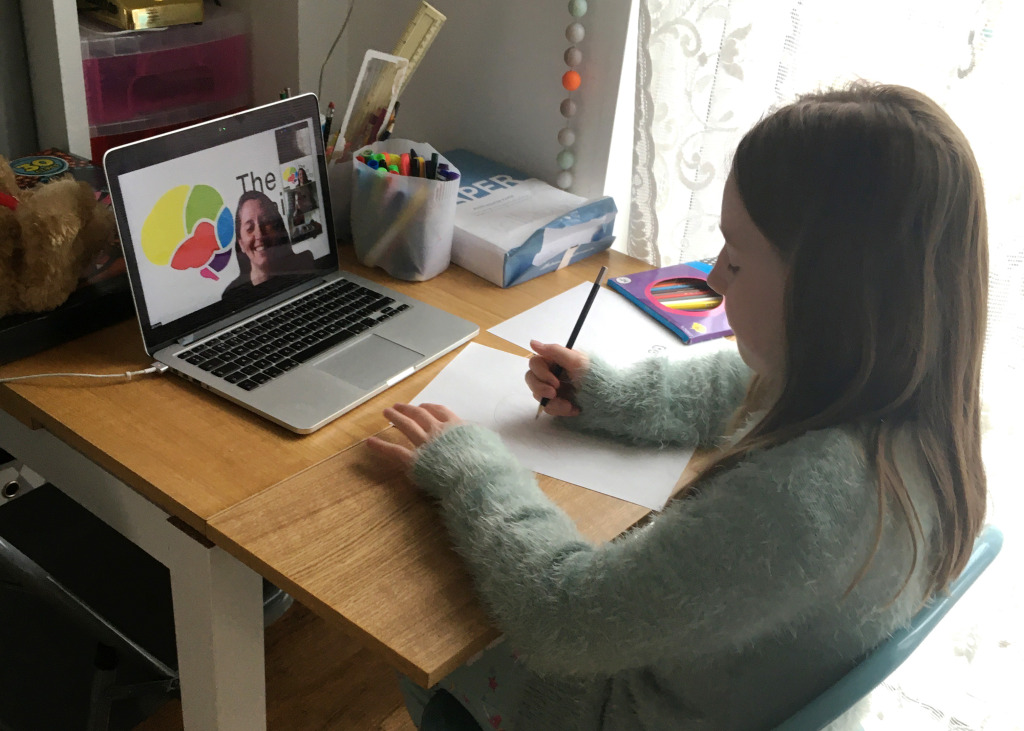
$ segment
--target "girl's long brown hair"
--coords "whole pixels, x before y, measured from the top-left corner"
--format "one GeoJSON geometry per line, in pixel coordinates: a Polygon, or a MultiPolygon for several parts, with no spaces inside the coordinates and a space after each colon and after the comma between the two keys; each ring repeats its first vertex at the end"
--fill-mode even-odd
{"type": "MultiPolygon", "coordinates": [[[[886,505],[895,505],[908,524],[916,566],[921,524],[895,463],[894,439],[898,431],[909,426],[931,479],[938,508],[940,533],[928,593],[944,588],[965,567],[986,512],[986,480],[981,458],[980,375],[986,320],[988,270],[987,226],[981,177],[968,141],[947,114],[927,96],[905,87],[857,83],[846,88],[810,94],[762,119],[740,142],[731,169],[749,216],[790,266],[785,295],[786,365],[780,394],[753,429],[703,468],[696,483],[736,462],[748,450],[776,445],[809,431],[845,424],[860,428],[878,478],[878,510],[874,549],[849,588],[864,576],[880,543],[886,505]]],[[[760,387],[755,378],[748,394],[748,410],[760,387]]]]}

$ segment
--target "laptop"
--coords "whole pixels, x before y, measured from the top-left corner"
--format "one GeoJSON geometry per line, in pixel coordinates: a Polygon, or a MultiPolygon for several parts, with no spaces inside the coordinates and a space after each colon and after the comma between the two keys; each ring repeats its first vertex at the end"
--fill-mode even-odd
{"type": "Polygon", "coordinates": [[[477,325],[339,268],[317,98],[305,94],[108,150],[103,161],[146,353],[175,373],[298,434],[312,432],[479,334],[477,325]]]}

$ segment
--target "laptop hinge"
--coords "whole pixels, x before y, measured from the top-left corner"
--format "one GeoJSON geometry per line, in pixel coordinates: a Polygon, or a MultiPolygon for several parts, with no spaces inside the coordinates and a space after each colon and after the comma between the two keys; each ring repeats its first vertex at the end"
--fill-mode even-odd
{"type": "Polygon", "coordinates": [[[254,304],[230,316],[215,323],[187,334],[175,341],[178,346],[183,347],[205,338],[221,330],[225,329],[274,307],[291,298],[315,288],[325,283],[330,277],[319,277],[289,288],[272,296],[266,300],[254,304]]]}

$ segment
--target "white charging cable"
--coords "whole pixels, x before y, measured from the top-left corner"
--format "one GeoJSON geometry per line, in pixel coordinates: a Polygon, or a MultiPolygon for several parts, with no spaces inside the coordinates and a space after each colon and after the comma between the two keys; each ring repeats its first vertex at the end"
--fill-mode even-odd
{"type": "Polygon", "coordinates": [[[0,383],[5,383],[24,380],[40,378],[69,377],[96,378],[123,378],[130,382],[134,377],[157,373],[162,373],[168,370],[168,366],[164,364],[155,364],[150,367],[145,369],[121,373],[107,374],[73,373],[48,373],[19,376],[0,378],[0,383]]]}

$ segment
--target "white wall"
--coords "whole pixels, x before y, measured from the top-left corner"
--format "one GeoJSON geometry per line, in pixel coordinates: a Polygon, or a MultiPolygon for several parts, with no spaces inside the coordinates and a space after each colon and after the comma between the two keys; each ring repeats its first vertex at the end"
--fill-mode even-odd
{"type": "MultiPolygon", "coordinates": [[[[448,18],[404,92],[394,134],[427,142],[441,150],[464,147],[514,166],[551,183],[559,171],[554,159],[561,148],[555,136],[565,122],[558,109],[566,93],[560,82],[564,72],[565,28],[573,20],[563,0],[433,0],[432,4],[448,18]]],[[[583,21],[587,36],[579,45],[585,58],[580,69],[584,84],[575,95],[580,109],[575,119],[577,164],[573,192],[590,197],[604,194],[631,2],[592,0],[583,21]]],[[[343,112],[366,48],[390,52],[419,6],[419,0],[357,0],[348,29],[325,72],[322,106],[332,99],[343,112]]],[[[347,2],[330,3],[297,0],[303,39],[298,75],[305,89],[314,90],[321,64],[349,6],[347,2]]],[[[621,219],[628,200],[616,194],[621,219]]],[[[618,151],[631,159],[630,149],[618,151]]]]}
{"type": "MultiPolygon", "coordinates": [[[[432,4],[448,18],[403,95],[395,135],[426,141],[441,150],[463,146],[553,183],[557,173],[557,132],[565,123],[558,106],[567,93],[561,86],[566,27],[572,20],[565,0],[433,0],[432,4]]],[[[620,87],[624,55],[628,58],[627,78],[632,78],[635,53],[627,44],[633,0],[591,0],[584,24],[582,88],[574,94],[580,109],[572,124],[576,132],[575,192],[588,198],[610,193],[618,203],[620,227],[628,217],[629,171],[631,163],[632,89],[620,87]]],[[[321,67],[349,7],[349,0],[222,0],[226,6],[248,10],[251,19],[255,102],[274,100],[286,85],[295,92],[316,91],[321,67]]],[[[71,0],[33,0],[22,4],[33,86],[39,144],[64,147],[88,156],[88,134],[76,17],[71,0]]],[[[342,115],[366,48],[390,52],[419,6],[419,0],[356,0],[350,24],[324,71],[322,106],[333,100],[342,115]]]]}
{"type": "Polygon", "coordinates": [[[11,159],[37,151],[36,134],[31,99],[31,93],[20,9],[18,3],[0,2],[0,78],[4,79],[0,86],[0,153],[11,159]]]}
{"type": "Polygon", "coordinates": [[[604,188],[605,195],[612,195],[619,209],[613,232],[615,237],[613,248],[625,252],[627,248],[630,211],[636,103],[636,77],[638,18],[638,2],[631,2],[621,79],[616,107],[608,157],[608,166],[604,188]]]}
{"type": "Polygon", "coordinates": [[[31,0],[21,3],[36,125],[39,145],[43,148],[58,147],[86,157],[91,155],[86,112],[85,86],[75,4],[67,0],[31,0]]]}
{"type": "Polygon", "coordinates": [[[278,99],[280,90],[289,86],[296,90],[299,76],[298,51],[299,45],[298,12],[295,0],[229,0],[223,4],[231,7],[248,11],[250,22],[253,85],[255,105],[262,104],[278,99]]]}
{"type": "MultiPolygon", "coordinates": [[[[222,0],[233,7],[249,12],[252,38],[254,102],[260,104],[276,100],[283,88],[290,88],[294,93],[317,92],[320,69],[340,28],[348,7],[348,0],[329,2],[322,0],[222,0]]],[[[347,75],[345,45],[352,29],[351,24],[329,60],[329,69],[325,76],[323,108],[332,100],[339,105],[338,90],[343,86],[342,77],[347,75]]],[[[358,69],[357,65],[352,72],[352,82],[358,69]]],[[[375,0],[356,0],[364,4],[375,0]]]]}

